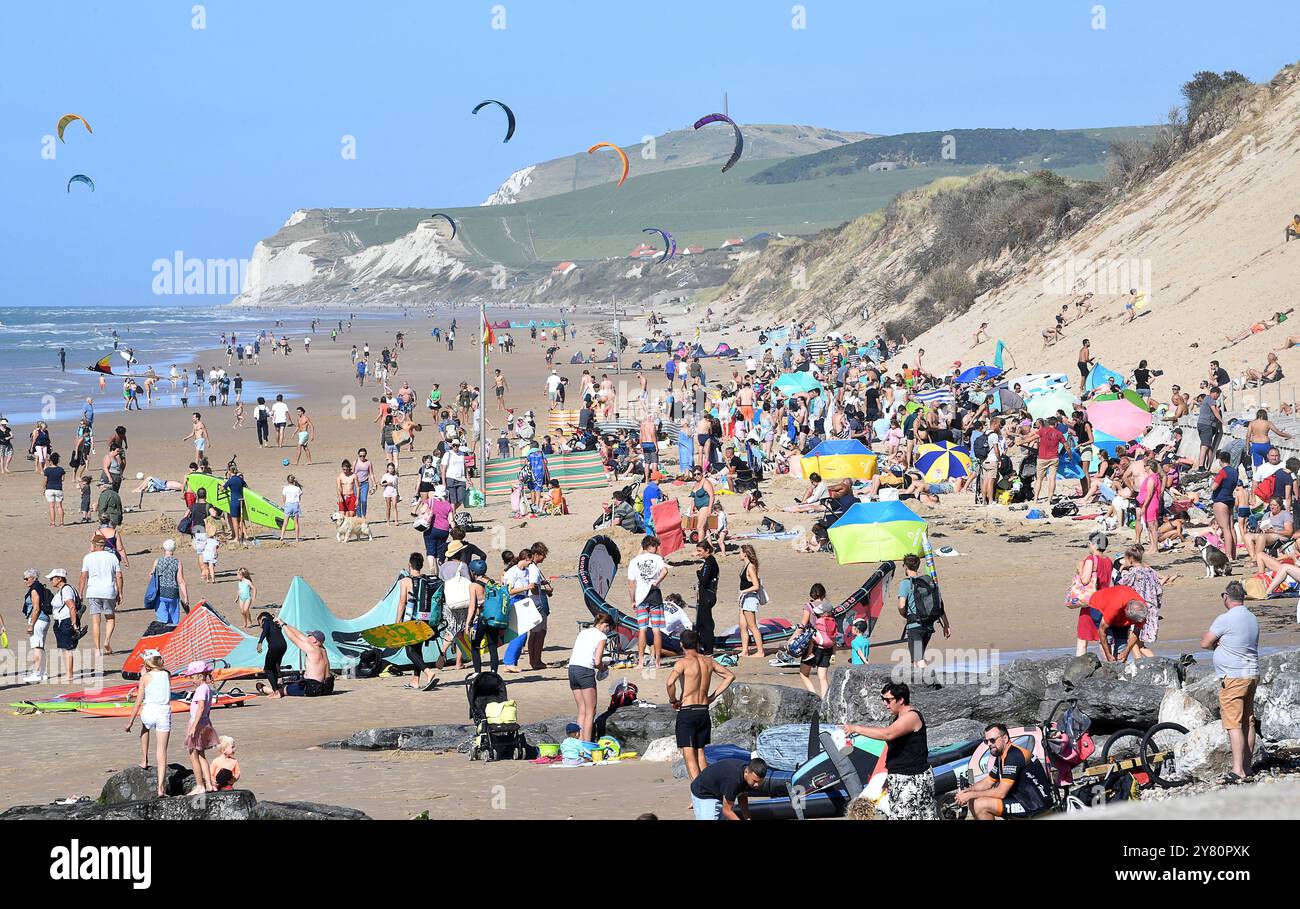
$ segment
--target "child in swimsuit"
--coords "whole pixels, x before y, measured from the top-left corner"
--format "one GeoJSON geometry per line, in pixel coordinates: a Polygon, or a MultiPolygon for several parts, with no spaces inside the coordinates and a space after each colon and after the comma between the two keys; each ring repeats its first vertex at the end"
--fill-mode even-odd
{"type": "Polygon", "coordinates": [[[251,573],[247,568],[241,567],[237,572],[238,583],[237,598],[237,604],[244,622],[243,627],[248,628],[254,627],[251,617],[251,606],[256,594],[256,588],[252,581],[251,573]]]}

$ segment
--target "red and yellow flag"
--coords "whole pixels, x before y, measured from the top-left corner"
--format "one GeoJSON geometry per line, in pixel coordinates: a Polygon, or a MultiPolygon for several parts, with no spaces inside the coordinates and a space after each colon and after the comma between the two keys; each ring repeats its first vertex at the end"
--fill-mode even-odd
{"type": "Polygon", "coordinates": [[[483,351],[482,350],[484,363],[488,362],[491,347],[496,343],[496,337],[490,322],[484,313],[482,316],[482,328],[481,332],[483,351]]]}

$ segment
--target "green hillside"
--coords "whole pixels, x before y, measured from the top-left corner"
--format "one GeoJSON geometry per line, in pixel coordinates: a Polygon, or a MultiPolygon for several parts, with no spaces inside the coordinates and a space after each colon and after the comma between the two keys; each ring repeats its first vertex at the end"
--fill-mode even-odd
{"type": "Polygon", "coordinates": [[[993,166],[1015,170],[1060,169],[1083,167],[1104,167],[1111,141],[1144,137],[1154,127],[1121,127],[1105,129],[1071,130],[982,129],[920,132],[877,137],[789,159],[764,169],[750,178],[756,184],[792,183],[853,174],[879,162],[888,161],[941,166],[993,166]]]}

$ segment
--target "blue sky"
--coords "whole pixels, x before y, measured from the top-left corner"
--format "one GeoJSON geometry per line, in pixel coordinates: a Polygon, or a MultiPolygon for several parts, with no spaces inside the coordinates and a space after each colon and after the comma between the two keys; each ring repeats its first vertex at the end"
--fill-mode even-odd
{"type": "Polygon", "coordinates": [[[1198,69],[1236,69],[1259,81],[1300,57],[1300,5],[1292,3],[1104,2],[1105,29],[1093,28],[1096,2],[902,2],[806,0],[806,28],[793,29],[791,1],[739,0],[646,4],[575,0],[311,0],[210,0],[204,29],[193,29],[193,1],[7,0],[0,9],[0,190],[6,275],[2,304],[151,305],[151,263],[179,251],[202,258],[245,257],[297,207],[476,205],[515,169],[611,139],[625,144],[684,125],[716,107],[725,88],[737,121],[804,124],[878,132],[981,127],[1081,127],[1156,122],[1178,99],[1178,86],[1198,69]],[[42,158],[42,140],[66,111],[85,115],[95,134],[72,127],[53,161],[42,158]],[[483,97],[510,102],[521,120],[514,140],[501,144],[502,122],[492,111],[468,114],[483,97]],[[64,191],[74,173],[90,174],[97,192],[64,191]],[[356,137],[356,160],[340,156],[344,135],[356,137]],[[505,29],[493,28],[494,6],[504,7],[505,29]]]}

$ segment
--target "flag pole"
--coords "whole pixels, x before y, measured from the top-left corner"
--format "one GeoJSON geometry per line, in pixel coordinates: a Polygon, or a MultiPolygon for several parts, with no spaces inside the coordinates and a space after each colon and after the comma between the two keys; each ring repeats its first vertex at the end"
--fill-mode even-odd
{"type": "Polygon", "coordinates": [[[485,371],[488,354],[488,327],[485,303],[480,302],[480,325],[479,329],[481,349],[480,354],[480,379],[478,401],[479,412],[478,441],[478,456],[480,489],[486,506],[486,472],[487,464],[485,371]]]}

